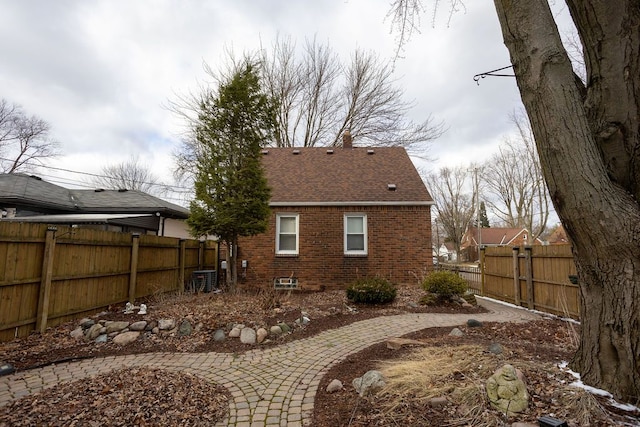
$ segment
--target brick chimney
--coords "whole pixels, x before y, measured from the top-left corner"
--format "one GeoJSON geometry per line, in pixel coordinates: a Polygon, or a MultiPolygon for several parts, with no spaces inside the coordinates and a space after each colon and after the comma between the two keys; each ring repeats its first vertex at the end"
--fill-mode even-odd
{"type": "Polygon", "coordinates": [[[350,133],[348,129],[344,132],[343,139],[343,149],[349,149],[353,148],[352,143],[352,138],[350,133]]]}

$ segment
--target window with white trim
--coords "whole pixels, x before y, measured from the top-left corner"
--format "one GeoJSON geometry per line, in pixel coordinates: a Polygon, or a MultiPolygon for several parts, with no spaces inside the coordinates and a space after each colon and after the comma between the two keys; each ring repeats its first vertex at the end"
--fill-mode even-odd
{"type": "Polygon", "coordinates": [[[299,214],[276,214],[276,255],[298,255],[299,241],[299,214]]]}
{"type": "Polygon", "coordinates": [[[346,214],[344,217],[344,251],[345,255],[367,255],[367,216],[363,214],[346,214]]]}

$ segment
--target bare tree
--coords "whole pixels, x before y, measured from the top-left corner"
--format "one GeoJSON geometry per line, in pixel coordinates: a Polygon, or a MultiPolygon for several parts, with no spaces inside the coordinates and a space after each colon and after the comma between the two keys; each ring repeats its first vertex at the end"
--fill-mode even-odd
{"type": "Polygon", "coordinates": [[[437,173],[429,175],[427,179],[429,189],[435,202],[437,217],[437,221],[444,231],[446,235],[445,239],[454,243],[456,252],[457,259],[460,259],[460,248],[463,236],[471,222],[474,216],[475,210],[475,198],[474,194],[467,191],[468,185],[468,169],[463,167],[451,168],[441,168],[437,173]]]}
{"type": "Polygon", "coordinates": [[[295,44],[289,38],[279,39],[273,44],[271,52],[263,50],[263,78],[271,95],[280,100],[276,146],[335,146],[340,144],[345,130],[349,130],[357,143],[381,146],[404,146],[416,151],[425,151],[425,143],[434,140],[444,132],[443,123],[436,123],[430,115],[422,123],[415,123],[408,119],[408,114],[415,104],[404,100],[404,94],[394,78],[392,64],[383,62],[375,53],[355,50],[348,64],[342,64],[338,57],[328,45],[320,44],[314,39],[305,43],[302,55],[298,55],[295,44]]]}
{"type": "Polygon", "coordinates": [[[50,125],[45,121],[35,116],[28,116],[19,105],[10,103],[4,99],[0,99],[0,170],[4,173],[12,173],[31,170],[37,168],[46,159],[54,157],[58,154],[59,144],[49,138],[50,125]]]}
{"type": "Polygon", "coordinates": [[[162,194],[165,188],[147,166],[140,161],[136,155],[128,160],[120,163],[103,167],[100,176],[95,176],[91,183],[98,187],[110,189],[122,189],[135,190],[153,194],[162,194]]]}
{"type": "MultiPolygon", "coordinates": [[[[533,130],[540,162],[552,201],[571,242],[579,277],[581,294],[581,341],[572,365],[585,383],[606,389],[618,399],[631,402],[640,401],[640,360],[637,356],[640,345],[640,229],[640,93],[640,3],[636,0],[565,0],[580,38],[586,73],[584,83],[574,72],[570,57],[562,43],[557,24],[547,0],[494,0],[505,44],[510,54],[519,90],[533,130]]],[[[392,3],[397,21],[416,22],[410,17],[414,0],[396,0],[392,3]]]]}
{"type": "Polygon", "coordinates": [[[528,119],[523,114],[514,112],[510,117],[518,130],[518,137],[506,139],[500,147],[499,152],[490,158],[482,169],[482,178],[486,193],[490,196],[487,202],[494,214],[509,227],[517,228],[524,227],[530,231],[533,240],[542,234],[546,227],[549,216],[550,200],[540,165],[528,119]]]}

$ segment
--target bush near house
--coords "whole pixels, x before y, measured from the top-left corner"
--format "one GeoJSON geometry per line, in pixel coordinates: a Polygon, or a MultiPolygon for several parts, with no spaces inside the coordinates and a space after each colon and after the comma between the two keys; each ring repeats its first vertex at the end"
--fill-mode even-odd
{"type": "Polygon", "coordinates": [[[467,282],[462,278],[451,271],[440,271],[434,272],[426,276],[422,283],[422,286],[425,291],[435,295],[440,299],[450,299],[454,296],[459,296],[464,294],[468,288],[467,282]]]}
{"type": "Polygon", "coordinates": [[[369,278],[359,279],[349,285],[346,291],[347,298],[354,303],[371,304],[383,304],[391,302],[396,298],[396,287],[387,280],[379,277],[374,278],[369,278]]]}

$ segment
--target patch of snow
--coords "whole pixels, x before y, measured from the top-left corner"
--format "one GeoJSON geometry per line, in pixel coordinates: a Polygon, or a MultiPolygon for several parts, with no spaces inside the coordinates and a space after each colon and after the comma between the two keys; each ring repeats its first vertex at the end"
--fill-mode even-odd
{"type": "Polygon", "coordinates": [[[545,319],[557,319],[571,323],[580,324],[580,321],[570,318],[564,317],[541,311],[537,310],[531,309],[500,300],[494,299],[489,297],[476,295],[476,298],[479,298],[487,300],[513,308],[521,309],[541,316],[545,319]]]}
{"type": "Polygon", "coordinates": [[[612,394],[608,391],[587,385],[583,383],[580,379],[580,373],[575,372],[568,368],[568,362],[564,361],[558,365],[560,369],[562,369],[574,376],[578,380],[568,385],[578,388],[581,388],[590,393],[599,396],[605,397],[609,399],[608,403],[612,406],[627,412],[640,412],[640,407],[633,405],[619,402],[614,399],[612,394]]]}

